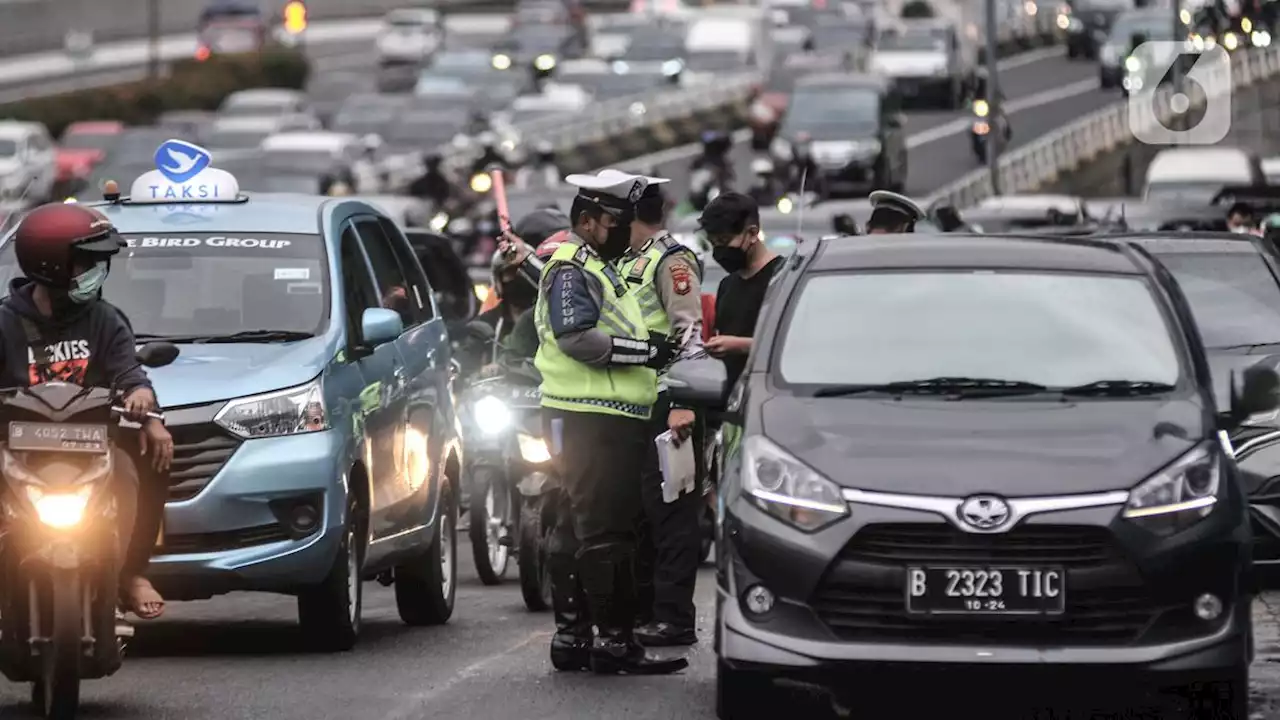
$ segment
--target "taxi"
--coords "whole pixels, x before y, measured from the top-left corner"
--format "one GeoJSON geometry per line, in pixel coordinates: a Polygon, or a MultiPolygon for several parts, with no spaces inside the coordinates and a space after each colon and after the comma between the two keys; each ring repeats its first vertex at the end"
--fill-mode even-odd
{"type": "MultiPolygon", "coordinates": [[[[421,265],[397,224],[373,205],[356,199],[284,194],[245,194],[233,174],[215,167],[207,149],[170,139],[155,151],[156,167],[135,179],[126,198],[109,182],[100,209],[129,243],[114,260],[104,295],[130,318],[139,342],[165,340],[181,348],[177,361],[151,375],[176,445],[163,524],[149,576],[169,600],[201,599],[233,591],[262,591],[296,595],[303,633],[322,650],[341,651],[354,646],[360,629],[363,580],[394,580],[399,615],[408,625],[441,624],[452,615],[456,583],[456,486],[462,454],[451,391],[450,352],[446,328],[421,265]]],[[[0,238],[0,278],[19,274],[11,244],[0,238]]]]}

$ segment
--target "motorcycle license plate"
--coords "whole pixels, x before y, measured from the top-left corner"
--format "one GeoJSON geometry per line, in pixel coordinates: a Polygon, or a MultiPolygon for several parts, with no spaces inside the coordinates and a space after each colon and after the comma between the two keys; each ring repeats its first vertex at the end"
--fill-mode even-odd
{"type": "Polygon", "coordinates": [[[9,423],[9,449],[17,451],[54,451],[96,453],[106,453],[108,449],[108,429],[106,425],[86,424],[21,422],[15,421],[9,423]]]}

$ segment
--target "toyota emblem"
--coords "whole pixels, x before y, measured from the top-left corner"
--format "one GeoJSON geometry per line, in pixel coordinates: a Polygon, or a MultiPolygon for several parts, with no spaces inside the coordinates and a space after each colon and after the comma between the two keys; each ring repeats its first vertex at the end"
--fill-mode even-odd
{"type": "Polygon", "coordinates": [[[992,530],[1000,527],[1009,521],[1011,514],[1008,503],[1000,497],[989,495],[972,496],[961,503],[959,510],[960,519],[966,524],[978,530],[992,530]]]}

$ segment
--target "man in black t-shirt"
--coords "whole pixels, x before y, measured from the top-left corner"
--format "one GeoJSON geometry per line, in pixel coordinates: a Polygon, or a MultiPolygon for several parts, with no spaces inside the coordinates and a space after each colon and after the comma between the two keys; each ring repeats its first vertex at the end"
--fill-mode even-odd
{"type": "Polygon", "coordinates": [[[741,193],[727,192],[718,196],[707,205],[700,218],[700,226],[713,248],[712,256],[729,274],[719,285],[716,301],[714,335],[705,345],[709,353],[724,360],[729,381],[727,387],[734,386],[745,368],[757,320],[771,281],[784,262],[783,258],[768,248],[760,236],[760,222],[758,206],[752,198],[741,193]]]}

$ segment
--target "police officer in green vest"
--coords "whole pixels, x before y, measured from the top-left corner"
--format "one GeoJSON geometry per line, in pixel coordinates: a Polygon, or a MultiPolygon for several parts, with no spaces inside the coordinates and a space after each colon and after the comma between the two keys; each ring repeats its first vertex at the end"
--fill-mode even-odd
{"type": "MultiPolygon", "coordinates": [[[[641,486],[643,513],[639,534],[639,583],[642,604],[641,618],[644,623],[635,632],[646,647],[696,644],[694,593],[697,571],[702,556],[699,522],[703,499],[700,492],[686,492],[666,503],[662,489],[663,478],[655,446],[651,443],[641,486]]],[[[674,338],[684,354],[692,354],[702,347],[701,266],[695,254],[663,228],[666,207],[661,187],[668,179],[647,177],[648,184],[636,206],[636,220],[632,226],[631,248],[620,263],[620,272],[637,298],[651,335],[674,338]]],[[[650,423],[650,435],[655,437],[669,431],[683,439],[691,437],[696,417],[691,408],[673,407],[665,390],[665,378],[659,376],[659,396],[650,423]]]]}
{"type": "Polygon", "coordinates": [[[648,423],[657,399],[657,371],[671,361],[675,348],[663,338],[650,338],[637,294],[610,264],[628,250],[636,205],[647,185],[645,177],[605,170],[598,175],[571,175],[565,180],[580,189],[571,206],[572,234],[542,267],[535,318],[540,344],[534,363],[542,375],[541,394],[546,435],[568,503],[571,533],[555,532],[548,549],[557,630],[551,641],[552,665],[561,670],[590,669],[598,673],[663,674],[687,668],[687,660],[649,657],[634,636],[637,604],[634,568],[642,470],[652,441],[648,423]]]}

